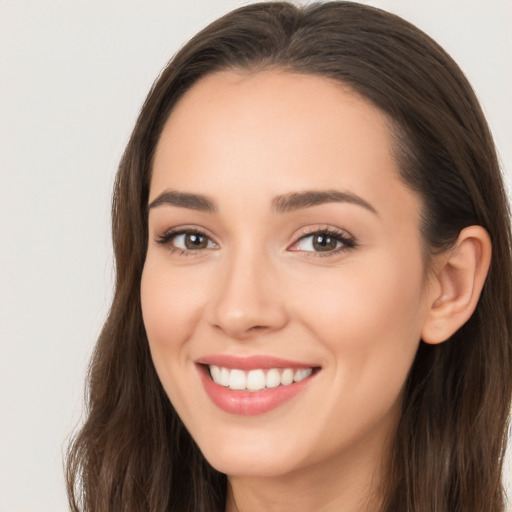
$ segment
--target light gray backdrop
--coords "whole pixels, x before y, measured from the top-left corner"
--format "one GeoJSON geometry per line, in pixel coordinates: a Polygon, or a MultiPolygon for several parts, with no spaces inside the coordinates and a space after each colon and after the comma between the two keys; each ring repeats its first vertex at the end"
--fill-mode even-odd
{"type": "MultiPolygon", "coordinates": [[[[109,203],[114,172],[148,87],[174,52],[195,32],[217,16],[242,3],[238,0],[136,1],[112,1],[0,0],[0,512],[58,512],[66,510],[61,455],[67,437],[80,417],[85,367],[110,302],[112,279],[112,267],[109,234],[109,203]]],[[[384,0],[366,2],[399,13],[431,34],[454,56],[471,80],[483,104],[496,139],[509,183],[512,171],[512,0],[384,0]]]]}

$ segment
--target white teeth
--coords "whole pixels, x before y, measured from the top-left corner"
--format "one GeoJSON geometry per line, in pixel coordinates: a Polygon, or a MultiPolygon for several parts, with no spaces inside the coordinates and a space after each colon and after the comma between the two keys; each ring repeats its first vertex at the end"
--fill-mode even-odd
{"type": "Polygon", "coordinates": [[[221,370],[218,366],[212,365],[211,365],[209,369],[213,380],[216,382],[220,382],[221,380],[221,370]]]}
{"type": "Polygon", "coordinates": [[[232,369],[229,376],[229,388],[235,390],[241,390],[246,389],[247,380],[246,373],[242,370],[236,369],[232,369]]]}
{"type": "Polygon", "coordinates": [[[269,388],[273,388],[279,386],[281,383],[281,379],[280,375],[279,370],[275,369],[271,369],[267,372],[266,377],[266,387],[269,388]]]}
{"type": "Polygon", "coordinates": [[[233,390],[239,390],[258,391],[267,388],[274,388],[280,385],[287,386],[295,382],[299,382],[309,377],[312,373],[312,368],[305,368],[294,370],[290,368],[280,369],[274,368],[267,370],[259,369],[251,370],[247,372],[239,369],[230,369],[213,365],[209,365],[210,374],[214,382],[225,387],[228,387],[233,390]]]}
{"type": "Polygon", "coordinates": [[[282,372],[281,377],[281,384],[284,386],[290,385],[293,381],[294,377],[293,369],[287,368],[282,372]]]}
{"type": "Polygon", "coordinates": [[[247,386],[246,386],[249,391],[257,391],[265,388],[266,383],[266,379],[263,370],[257,369],[259,370],[253,370],[249,371],[247,378],[247,386]]]}
{"type": "Polygon", "coordinates": [[[295,374],[294,375],[294,382],[299,382],[310,376],[312,372],[312,368],[308,368],[306,369],[302,369],[296,370],[295,374]]]}
{"type": "Polygon", "coordinates": [[[219,384],[226,387],[229,386],[230,374],[229,370],[226,368],[221,368],[220,375],[220,379],[219,384]]]}

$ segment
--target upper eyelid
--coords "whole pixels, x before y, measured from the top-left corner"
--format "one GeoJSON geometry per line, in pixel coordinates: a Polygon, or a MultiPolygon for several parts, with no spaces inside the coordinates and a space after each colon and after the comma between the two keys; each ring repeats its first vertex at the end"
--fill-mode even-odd
{"type": "Polygon", "coordinates": [[[287,250],[292,250],[294,252],[304,252],[308,257],[315,256],[319,256],[326,257],[330,255],[333,256],[338,253],[357,247],[358,243],[354,236],[345,230],[339,228],[327,227],[319,228],[315,227],[303,232],[288,246],[287,250]],[[324,234],[335,238],[342,243],[342,246],[334,250],[322,252],[320,251],[304,251],[299,249],[293,250],[293,246],[297,245],[302,241],[316,234],[324,234]]]}
{"type": "Polygon", "coordinates": [[[163,231],[160,235],[156,235],[158,238],[170,236],[176,236],[182,234],[190,233],[199,234],[207,237],[216,243],[216,237],[211,234],[209,230],[201,227],[189,226],[185,225],[183,226],[179,226],[167,229],[163,231]]]}
{"type": "MultiPolygon", "coordinates": [[[[337,237],[343,241],[350,241],[354,246],[357,245],[355,237],[345,230],[337,227],[323,225],[321,226],[310,226],[302,229],[298,234],[294,235],[291,243],[287,246],[287,250],[301,240],[310,236],[317,234],[328,234],[337,237]]],[[[160,235],[156,235],[156,242],[164,243],[176,236],[189,233],[199,234],[206,237],[220,248],[221,245],[215,236],[210,233],[207,229],[200,227],[183,225],[167,229],[160,235]]],[[[194,249],[190,249],[192,252],[194,249]]]]}
{"type": "Polygon", "coordinates": [[[157,234],[155,237],[155,241],[158,245],[165,246],[172,252],[176,251],[180,251],[187,254],[192,254],[208,250],[216,250],[220,248],[219,244],[215,239],[202,229],[190,227],[178,227],[176,228],[171,228],[165,231],[161,234],[157,234]],[[185,249],[177,247],[172,244],[171,243],[174,238],[185,234],[195,234],[203,236],[213,243],[217,247],[210,247],[194,249],[185,249]]]}
{"type": "Polygon", "coordinates": [[[344,229],[326,226],[323,227],[307,228],[295,237],[293,244],[300,240],[306,237],[316,234],[320,234],[325,233],[333,235],[337,235],[338,237],[351,240],[355,242],[355,237],[345,230],[344,229]]]}

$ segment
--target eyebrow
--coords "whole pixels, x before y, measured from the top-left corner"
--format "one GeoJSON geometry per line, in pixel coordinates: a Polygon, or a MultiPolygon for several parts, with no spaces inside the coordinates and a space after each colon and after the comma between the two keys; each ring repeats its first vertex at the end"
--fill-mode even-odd
{"type": "MultiPolygon", "coordinates": [[[[379,214],[372,205],[354,193],[346,191],[329,190],[294,192],[278,196],[272,200],[272,207],[275,213],[286,213],[327,203],[345,203],[354,204],[362,207],[377,215],[379,214]]],[[[164,205],[170,205],[209,213],[213,213],[217,211],[216,203],[205,195],[168,190],[162,193],[148,205],[148,209],[154,208],[164,205]]]]}
{"type": "Polygon", "coordinates": [[[346,191],[328,190],[324,190],[316,191],[312,191],[296,192],[276,197],[272,202],[274,211],[278,213],[285,213],[301,209],[315,206],[327,203],[348,203],[357,205],[362,207],[377,215],[377,210],[369,203],[359,196],[351,192],[346,191]]]}
{"type": "Polygon", "coordinates": [[[204,212],[212,213],[218,210],[214,201],[203,195],[166,190],[148,205],[148,209],[155,208],[164,205],[176,206],[204,212]]]}

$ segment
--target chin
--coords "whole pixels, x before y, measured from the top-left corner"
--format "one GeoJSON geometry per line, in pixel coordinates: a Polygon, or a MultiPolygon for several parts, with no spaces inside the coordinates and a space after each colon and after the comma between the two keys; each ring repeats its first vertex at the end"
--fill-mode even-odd
{"type": "Polygon", "coordinates": [[[256,443],[251,444],[253,445],[241,447],[237,445],[226,446],[221,444],[205,450],[201,450],[204,456],[210,465],[218,471],[230,476],[259,478],[283,476],[297,469],[300,465],[300,461],[296,454],[286,453],[279,453],[274,449],[267,449],[256,443]]]}

